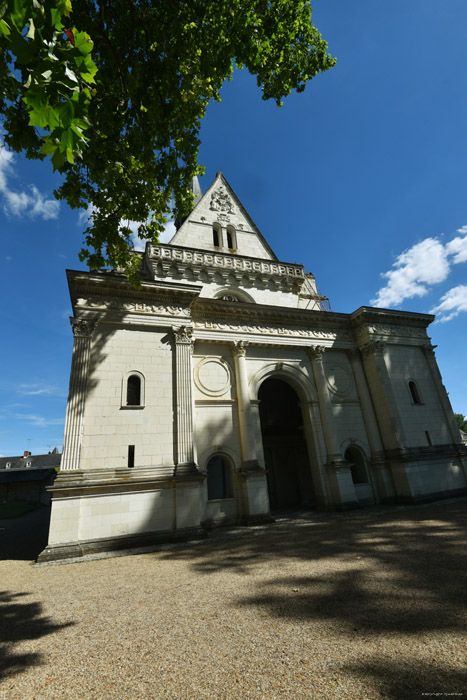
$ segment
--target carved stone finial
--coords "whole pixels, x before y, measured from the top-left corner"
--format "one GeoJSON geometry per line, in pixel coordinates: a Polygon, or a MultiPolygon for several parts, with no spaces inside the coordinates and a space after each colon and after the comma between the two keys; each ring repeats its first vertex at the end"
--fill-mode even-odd
{"type": "Polygon", "coordinates": [[[98,322],[96,319],[89,319],[70,317],[70,323],[72,327],[73,335],[76,337],[90,337],[92,334],[98,322]]]}
{"type": "Polygon", "coordinates": [[[210,209],[213,211],[221,211],[226,212],[232,214],[234,213],[233,204],[232,200],[223,187],[219,187],[211,196],[210,209]]]}
{"type": "Polygon", "coordinates": [[[192,344],[193,342],[192,333],[193,335],[193,328],[189,326],[182,326],[173,329],[176,343],[183,344],[192,344]]]}

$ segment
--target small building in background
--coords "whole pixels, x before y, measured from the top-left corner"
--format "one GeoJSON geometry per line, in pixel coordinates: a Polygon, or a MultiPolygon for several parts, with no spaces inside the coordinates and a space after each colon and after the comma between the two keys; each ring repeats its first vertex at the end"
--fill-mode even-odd
{"type": "Polygon", "coordinates": [[[53,485],[57,472],[60,467],[62,455],[58,451],[57,447],[51,453],[39,455],[34,455],[29,451],[24,451],[23,456],[0,457],[0,502],[21,502],[50,504],[51,496],[46,487],[53,485]]]}

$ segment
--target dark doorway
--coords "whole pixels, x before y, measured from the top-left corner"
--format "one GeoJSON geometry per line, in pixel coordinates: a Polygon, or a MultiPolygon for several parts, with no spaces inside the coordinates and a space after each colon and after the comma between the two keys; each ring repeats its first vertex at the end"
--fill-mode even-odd
{"type": "Polygon", "coordinates": [[[313,494],[311,474],[306,442],[304,437],[302,414],[297,393],[286,382],[270,377],[261,386],[259,391],[261,427],[266,468],[268,472],[267,477],[270,506],[272,510],[302,506],[311,506],[313,502],[313,494]]]}

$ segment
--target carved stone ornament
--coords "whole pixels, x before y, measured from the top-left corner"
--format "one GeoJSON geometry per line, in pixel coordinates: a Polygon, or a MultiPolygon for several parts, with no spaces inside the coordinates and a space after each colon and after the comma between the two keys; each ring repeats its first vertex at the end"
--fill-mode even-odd
{"type": "Polygon", "coordinates": [[[231,199],[223,187],[219,187],[211,196],[210,209],[214,211],[221,211],[234,214],[233,203],[231,199]]]}
{"type": "Polygon", "coordinates": [[[70,323],[72,327],[73,335],[76,337],[90,337],[94,330],[97,325],[98,321],[94,319],[90,320],[81,318],[76,318],[70,317],[70,323]]]}
{"type": "Polygon", "coordinates": [[[233,344],[233,351],[235,355],[244,357],[246,354],[246,348],[248,345],[248,341],[238,341],[234,343],[233,344]]]}
{"type": "Polygon", "coordinates": [[[423,352],[428,359],[436,359],[435,348],[438,346],[428,345],[422,345],[421,348],[423,352]]]}
{"type": "Polygon", "coordinates": [[[276,325],[267,325],[251,323],[234,323],[217,321],[197,320],[194,324],[196,328],[217,331],[229,331],[239,333],[239,332],[252,334],[288,336],[301,338],[305,338],[325,340],[351,340],[349,332],[342,330],[334,331],[325,329],[323,330],[309,329],[297,327],[287,327],[276,325]]]}
{"type": "Polygon", "coordinates": [[[212,397],[221,396],[227,392],[231,386],[231,371],[229,365],[222,358],[206,357],[201,360],[196,367],[194,374],[194,382],[199,391],[204,394],[212,397]]]}
{"type": "Polygon", "coordinates": [[[181,326],[178,328],[174,328],[175,340],[177,344],[193,344],[192,332],[193,334],[193,328],[188,326],[181,326]]]}
{"type": "Polygon", "coordinates": [[[370,357],[370,356],[383,353],[385,344],[383,341],[378,340],[376,341],[372,341],[367,343],[360,348],[364,358],[370,357]]]}
{"type": "Polygon", "coordinates": [[[326,349],[325,346],[321,346],[315,345],[317,346],[311,346],[308,350],[309,355],[312,360],[315,360],[322,361],[323,357],[323,355],[326,349]]]}
{"type": "Polygon", "coordinates": [[[337,364],[330,367],[327,374],[327,385],[330,392],[335,395],[343,397],[348,396],[352,388],[352,380],[351,375],[347,367],[341,364],[337,364]]]}

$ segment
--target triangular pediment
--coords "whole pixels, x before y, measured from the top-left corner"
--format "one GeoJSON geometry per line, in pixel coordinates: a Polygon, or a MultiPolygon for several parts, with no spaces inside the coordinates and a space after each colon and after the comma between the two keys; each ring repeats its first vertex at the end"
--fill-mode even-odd
{"type": "Polygon", "coordinates": [[[276,256],[247,212],[222,173],[218,172],[214,181],[204,195],[198,197],[192,212],[186,218],[170,241],[171,245],[220,252],[233,252],[237,255],[258,258],[268,260],[278,260],[276,256]]]}

